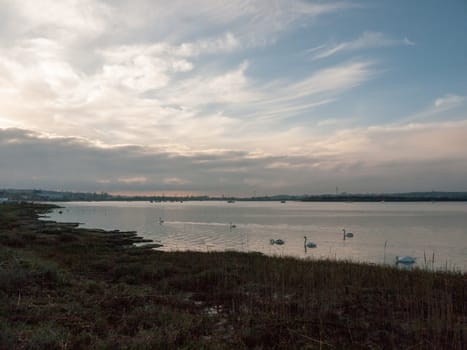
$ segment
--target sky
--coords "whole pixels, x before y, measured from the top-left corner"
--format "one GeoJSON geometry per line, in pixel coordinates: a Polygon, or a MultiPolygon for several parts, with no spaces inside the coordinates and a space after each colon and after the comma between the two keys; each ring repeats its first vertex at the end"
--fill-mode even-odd
{"type": "Polygon", "coordinates": [[[197,0],[187,1],[131,0],[0,0],[0,188],[31,188],[135,194],[199,194],[235,196],[286,194],[315,194],[340,192],[367,193],[418,191],[467,191],[467,2],[463,0],[314,1],[308,0],[197,0]]]}

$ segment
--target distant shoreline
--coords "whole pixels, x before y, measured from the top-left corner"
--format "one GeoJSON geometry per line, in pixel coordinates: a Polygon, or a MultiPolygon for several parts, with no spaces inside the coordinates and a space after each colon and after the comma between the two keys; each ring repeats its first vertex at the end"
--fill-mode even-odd
{"type": "Polygon", "coordinates": [[[321,197],[317,198],[307,198],[300,201],[307,202],[467,202],[467,198],[451,198],[447,197],[445,198],[441,198],[433,197],[435,198],[417,197],[410,198],[402,197],[379,197],[381,198],[373,197],[364,197],[351,196],[343,198],[331,198],[333,197],[325,198],[321,197]]]}
{"type": "MultiPolygon", "coordinates": [[[[434,198],[430,199],[424,198],[385,198],[381,199],[375,198],[333,198],[317,198],[295,199],[289,199],[285,201],[294,202],[325,202],[344,203],[361,202],[374,203],[385,202],[398,203],[423,202],[427,203],[432,202],[467,202],[467,198],[463,199],[445,198],[434,198]]],[[[58,202],[62,203],[73,202],[151,202],[149,199],[133,199],[117,198],[115,199],[77,200],[41,200],[41,202],[58,202]]],[[[176,202],[229,202],[224,199],[213,198],[211,199],[195,199],[173,200],[157,200],[152,202],[157,203],[176,202]]],[[[240,198],[238,199],[234,199],[234,202],[281,202],[281,200],[273,199],[244,199],[240,198]]]]}
{"type": "Polygon", "coordinates": [[[467,192],[456,191],[446,192],[441,191],[421,192],[379,193],[350,193],[344,192],[332,194],[311,194],[293,195],[285,194],[254,196],[249,197],[241,196],[224,195],[220,196],[200,195],[180,195],[176,196],[156,195],[136,195],[138,196],[115,195],[104,192],[98,193],[44,190],[28,189],[0,189],[0,202],[9,201],[63,202],[78,201],[132,201],[167,202],[202,201],[224,201],[232,203],[236,201],[264,201],[273,202],[277,201],[281,202],[290,201],[317,202],[467,202],[467,192]]]}

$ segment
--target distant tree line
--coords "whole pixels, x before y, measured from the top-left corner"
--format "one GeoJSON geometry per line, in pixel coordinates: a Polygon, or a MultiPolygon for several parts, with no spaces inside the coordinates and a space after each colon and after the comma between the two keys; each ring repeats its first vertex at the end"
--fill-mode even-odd
{"type": "Polygon", "coordinates": [[[321,195],[310,195],[303,198],[302,201],[309,202],[319,202],[323,201],[328,202],[410,202],[433,201],[467,201],[467,192],[413,192],[409,193],[379,194],[349,194],[345,193],[334,195],[329,194],[321,195]]]}

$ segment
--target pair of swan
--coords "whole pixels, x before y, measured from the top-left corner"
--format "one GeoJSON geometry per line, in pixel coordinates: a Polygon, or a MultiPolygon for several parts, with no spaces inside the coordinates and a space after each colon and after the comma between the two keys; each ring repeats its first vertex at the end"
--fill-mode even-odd
{"type": "MultiPolygon", "coordinates": [[[[304,236],[304,246],[307,248],[316,248],[317,246],[317,244],[313,242],[307,242],[307,236],[304,236]]],[[[354,234],[351,232],[346,232],[345,228],[344,230],[343,228],[343,239],[350,238],[354,237],[354,234]]],[[[273,246],[273,244],[282,245],[285,243],[282,239],[276,239],[278,240],[271,239],[270,242],[273,246]]]]}
{"type": "MultiPolygon", "coordinates": [[[[318,245],[313,242],[307,242],[307,238],[308,237],[304,236],[304,246],[308,248],[316,248],[317,246],[318,245]]],[[[277,245],[282,245],[286,242],[284,240],[280,239],[275,239],[277,240],[271,239],[270,240],[270,244],[272,245],[276,244],[277,245]]]]}

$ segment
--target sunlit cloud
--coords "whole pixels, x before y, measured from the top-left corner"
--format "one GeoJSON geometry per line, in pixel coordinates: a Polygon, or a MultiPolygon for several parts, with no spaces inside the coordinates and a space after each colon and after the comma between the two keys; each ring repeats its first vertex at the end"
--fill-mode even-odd
{"type": "Polygon", "coordinates": [[[100,1],[86,0],[64,0],[59,2],[51,0],[38,1],[30,0],[26,0],[19,2],[12,2],[8,4],[2,3],[2,7],[6,6],[18,17],[10,21],[18,20],[22,23],[24,27],[18,29],[34,37],[45,34],[50,38],[58,38],[62,40],[66,40],[75,39],[81,37],[94,37],[104,32],[108,27],[109,21],[112,17],[113,12],[111,7],[100,1]]]}
{"type": "Polygon", "coordinates": [[[146,183],[148,179],[146,177],[142,176],[139,176],[135,177],[119,177],[117,181],[121,183],[130,184],[135,184],[146,183]]]}
{"type": "MultiPolygon", "coordinates": [[[[309,100],[312,95],[345,89],[364,81],[367,67],[350,66],[348,74],[337,67],[309,72],[310,82],[305,78],[302,82],[276,81],[276,87],[269,90],[270,81],[258,81],[249,72],[249,60],[245,57],[233,61],[226,66],[218,66],[219,58],[257,46],[272,45],[280,34],[296,26],[305,19],[313,19],[354,7],[346,2],[312,3],[301,1],[278,1],[273,4],[265,1],[233,1],[227,5],[216,1],[204,1],[194,4],[176,1],[169,4],[140,0],[131,6],[102,1],[80,1],[68,0],[58,4],[46,3],[47,11],[39,11],[38,5],[31,1],[10,6],[6,20],[24,22],[30,30],[26,36],[14,30],[8,33],[13,38],[10,45],[0,46],[0,100],[4,102],[0,108],[0,116],[4,121],[3,126],[16,126],[67,136],[81,136],[106,143],[137,143],[147,145],[169,145],[175,138],[180,143],[176,148],[189,148],[202,149],[225,141],[232,142],[245,134],[243,123],[286,118],[334,102],[335,96],[314,97],[309,100]],[[171,35],[150,37],[146,33],[164,33],[170,27],[171,35]],[[119,35],[121,27],[125,29],[124,35],[119,35]],[[196,22],[186,20],[197,17],[196,22]]],[[[229,142],[228,147],[236,147],[229,142]]]]}
{"type": "Polygon", "coordinates": [[[191,183],[191,181],[182,179],[177,177],[169,177],[171,178],[167,178],[163,179],[163,183],[169,185],[183,185],[191,183]]]}

